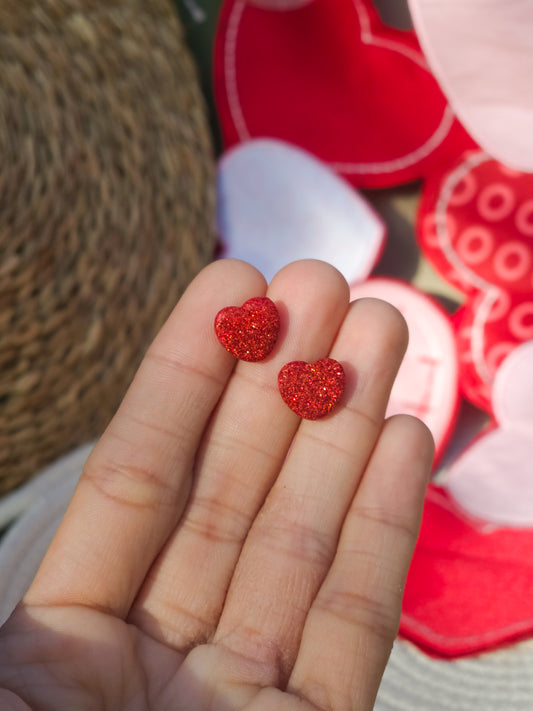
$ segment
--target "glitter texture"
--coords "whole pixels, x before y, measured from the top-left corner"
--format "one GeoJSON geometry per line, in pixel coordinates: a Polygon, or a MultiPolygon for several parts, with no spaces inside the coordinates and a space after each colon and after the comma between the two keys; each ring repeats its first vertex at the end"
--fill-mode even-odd
{"type": "Polygon", "coordinates": [[[314,420],[322,417],[328,413],[340,398],[344,390],[345,376],[342,366],[332,358],[324,358],[312,363],[307,363],[303,361],[294,361],[287,364],[280,371],[278,377],[279,390],[284,401],[296,414],[305,419],[314,420]]]}
{"type": "Polygon", "coordinates": [[[252,362],[264,359],[272,350],[276,342],[280,328],[280,319],[278,311],[274,303],[268,297],[254,297],[245,302],[242,307],[227,307],[219,311],[215,319],[215,331],[218,338],[227,351],[241,360],[252,362]]]}

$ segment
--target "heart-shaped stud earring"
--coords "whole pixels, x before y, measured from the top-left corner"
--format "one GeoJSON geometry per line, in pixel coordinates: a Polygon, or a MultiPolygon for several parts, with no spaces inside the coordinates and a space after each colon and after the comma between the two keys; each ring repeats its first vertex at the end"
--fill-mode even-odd
{"type": "Polygon", "coordinates": [[[250,362],[255,362],[264,359],[273,349],[279,334],[280,326],[280,319],[278,311],[274,303],[267,297],[254,297],[245,302],[241,307],[232,306],[224,308],[216,314],[214,326],[217,337],[226,350],[239,359],[250,362]]]}
{"type": "Polygon", "coordinates": [[[344,390],[345,378],[344,371],[340,363],[330,358],[324,358],[308,364],[304,361],[293,361],[283,366],[278,375],[278,383],[281,396],[290,409],[304,419],[315,420],[327,415],[340,398],[344,390]]]}

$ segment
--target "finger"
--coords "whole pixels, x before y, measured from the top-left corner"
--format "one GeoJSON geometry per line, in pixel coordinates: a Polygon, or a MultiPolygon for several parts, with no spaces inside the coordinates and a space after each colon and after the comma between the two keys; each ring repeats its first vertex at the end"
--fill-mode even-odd
{"type": "Polygon", "coordinates": [[[90,456],[63,522],[25,599],[28,604],[80,604],[101,608],[122,616],[126,614],[154,558],[178,521],[188,496],[195,453],[210,415],[225,387],[235,361],[219,344],[213,330],[213,316],[220,308],[264,293],[266,286],[263,278],[251,265],[231,260],[222,260],[209,266],[192,283],[152,344],[120,408],[90,456]]]}
{"type": "Polygon", "coordinates": [[[363,300],[352,305],[331,351],[332,356],[345,364],[346,386],[345,397],[330,416],[318,421],[302,422],[287,460],[247,538],[214,640],[242,658],[251,658],[261,663],[264,676],[257,679],[257,684],[283,685],[295,659],[307,611],[333,559],[342,522],[381,429],[389,392],[406,346],[407,337],[405,322],[394,308],[378,300],[363,300]]]}
{"type": "Polygon", "coordinates": [[[419,528],[424,496],[433,457],[433,439],[424,424],[412,417],[399,415],[387,421],[360,486],[345,520],[335,560],[313,604],[306,622],[296,663],[289,681],[289,690],[320,708],[339,708],[372,709],[383,672],[398,628],[404,584],[419,528]]]}
{"type": "Polygon", "coordinates": [[[210,638],[217,624],[230,580],[249,528],[280,469],[299,423],[299,418],[287,408],[280,396],[277,385],[277,374],[283,364],[298,357],[313,360],[326,355],[348,308],[349,294],[346,282],[336,270],[321,261],[303,261],[289,265],[274,278],[267,293],[281,311],[282,330],[277,347],[271,357],[260,363],[238,363],[209,427],[198,461],[194,486],[187,510],[150,574],[134,606],[130,619],[157,638],[181,650],[210,638]]]}

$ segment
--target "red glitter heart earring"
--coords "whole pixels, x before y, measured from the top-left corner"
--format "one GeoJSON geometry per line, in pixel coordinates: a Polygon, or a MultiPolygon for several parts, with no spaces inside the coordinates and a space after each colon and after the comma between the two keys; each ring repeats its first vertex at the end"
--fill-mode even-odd
{"type": "Polygon", "coordinates": [[[324,358],[311,363],[307,363],[303,361],[293,361],[283,366],[278,375],[278,383],[281,396],[290,409],[302,418],[310,420],[316,420],[328,414],[341,397],[345,387],[345,374],[342,365],[332,358],[324,358]]]}
{"type": "Polygon", "coordinates": [[[214,325],[216,334],[223,347],[238,359],[251,362],[259,361],[265,358],[273,349],[278,337],[280,328],[280,319],[278,311],[274,303],[267,297],[254,297],[245,302],[241,307],[232,306],[224,308],[216,314],[214,325]]]}

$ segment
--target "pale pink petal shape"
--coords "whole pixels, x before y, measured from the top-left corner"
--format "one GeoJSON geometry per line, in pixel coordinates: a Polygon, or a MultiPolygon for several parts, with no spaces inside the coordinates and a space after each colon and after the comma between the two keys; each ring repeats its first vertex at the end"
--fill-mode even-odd
{"type": "Polygon", "coordinates": [[[533,3],[528,1],[496,0],[408,0],[415,29],[429,64],[454,110],[465,127],[479,144],[496,159],[523,172],[533,172],[533,93],[530,88],[533,74],[533,3]]]}
{"type": "Polygon", "coordinates": [[[460,506],[471,515],[500,526],[523,527],[533,528],[533,341],[528,341],[516,347],[504,360],[496,373],[492,395],[492,405],[499,427],[473,442],[455,462],[445,476],[444,485],[460,506]]]}
{"type": "Polygon", "coordinates": [[[533,430],[529,437],[517,431],[505,429],[497,429],[485,435],[467,449],[449,470],[444,479],[444,485],[459,505],[470,515],[499,526],[533,528],[533,430]]]}
{"type": "Polygon", "coordinates": [[[497,372],[493,388],[492,402],[494,414],[501,427],[523,431],[530,439],[530,476],[533,482],[533,339],[516,347],[503,361],[497,372]]]}

